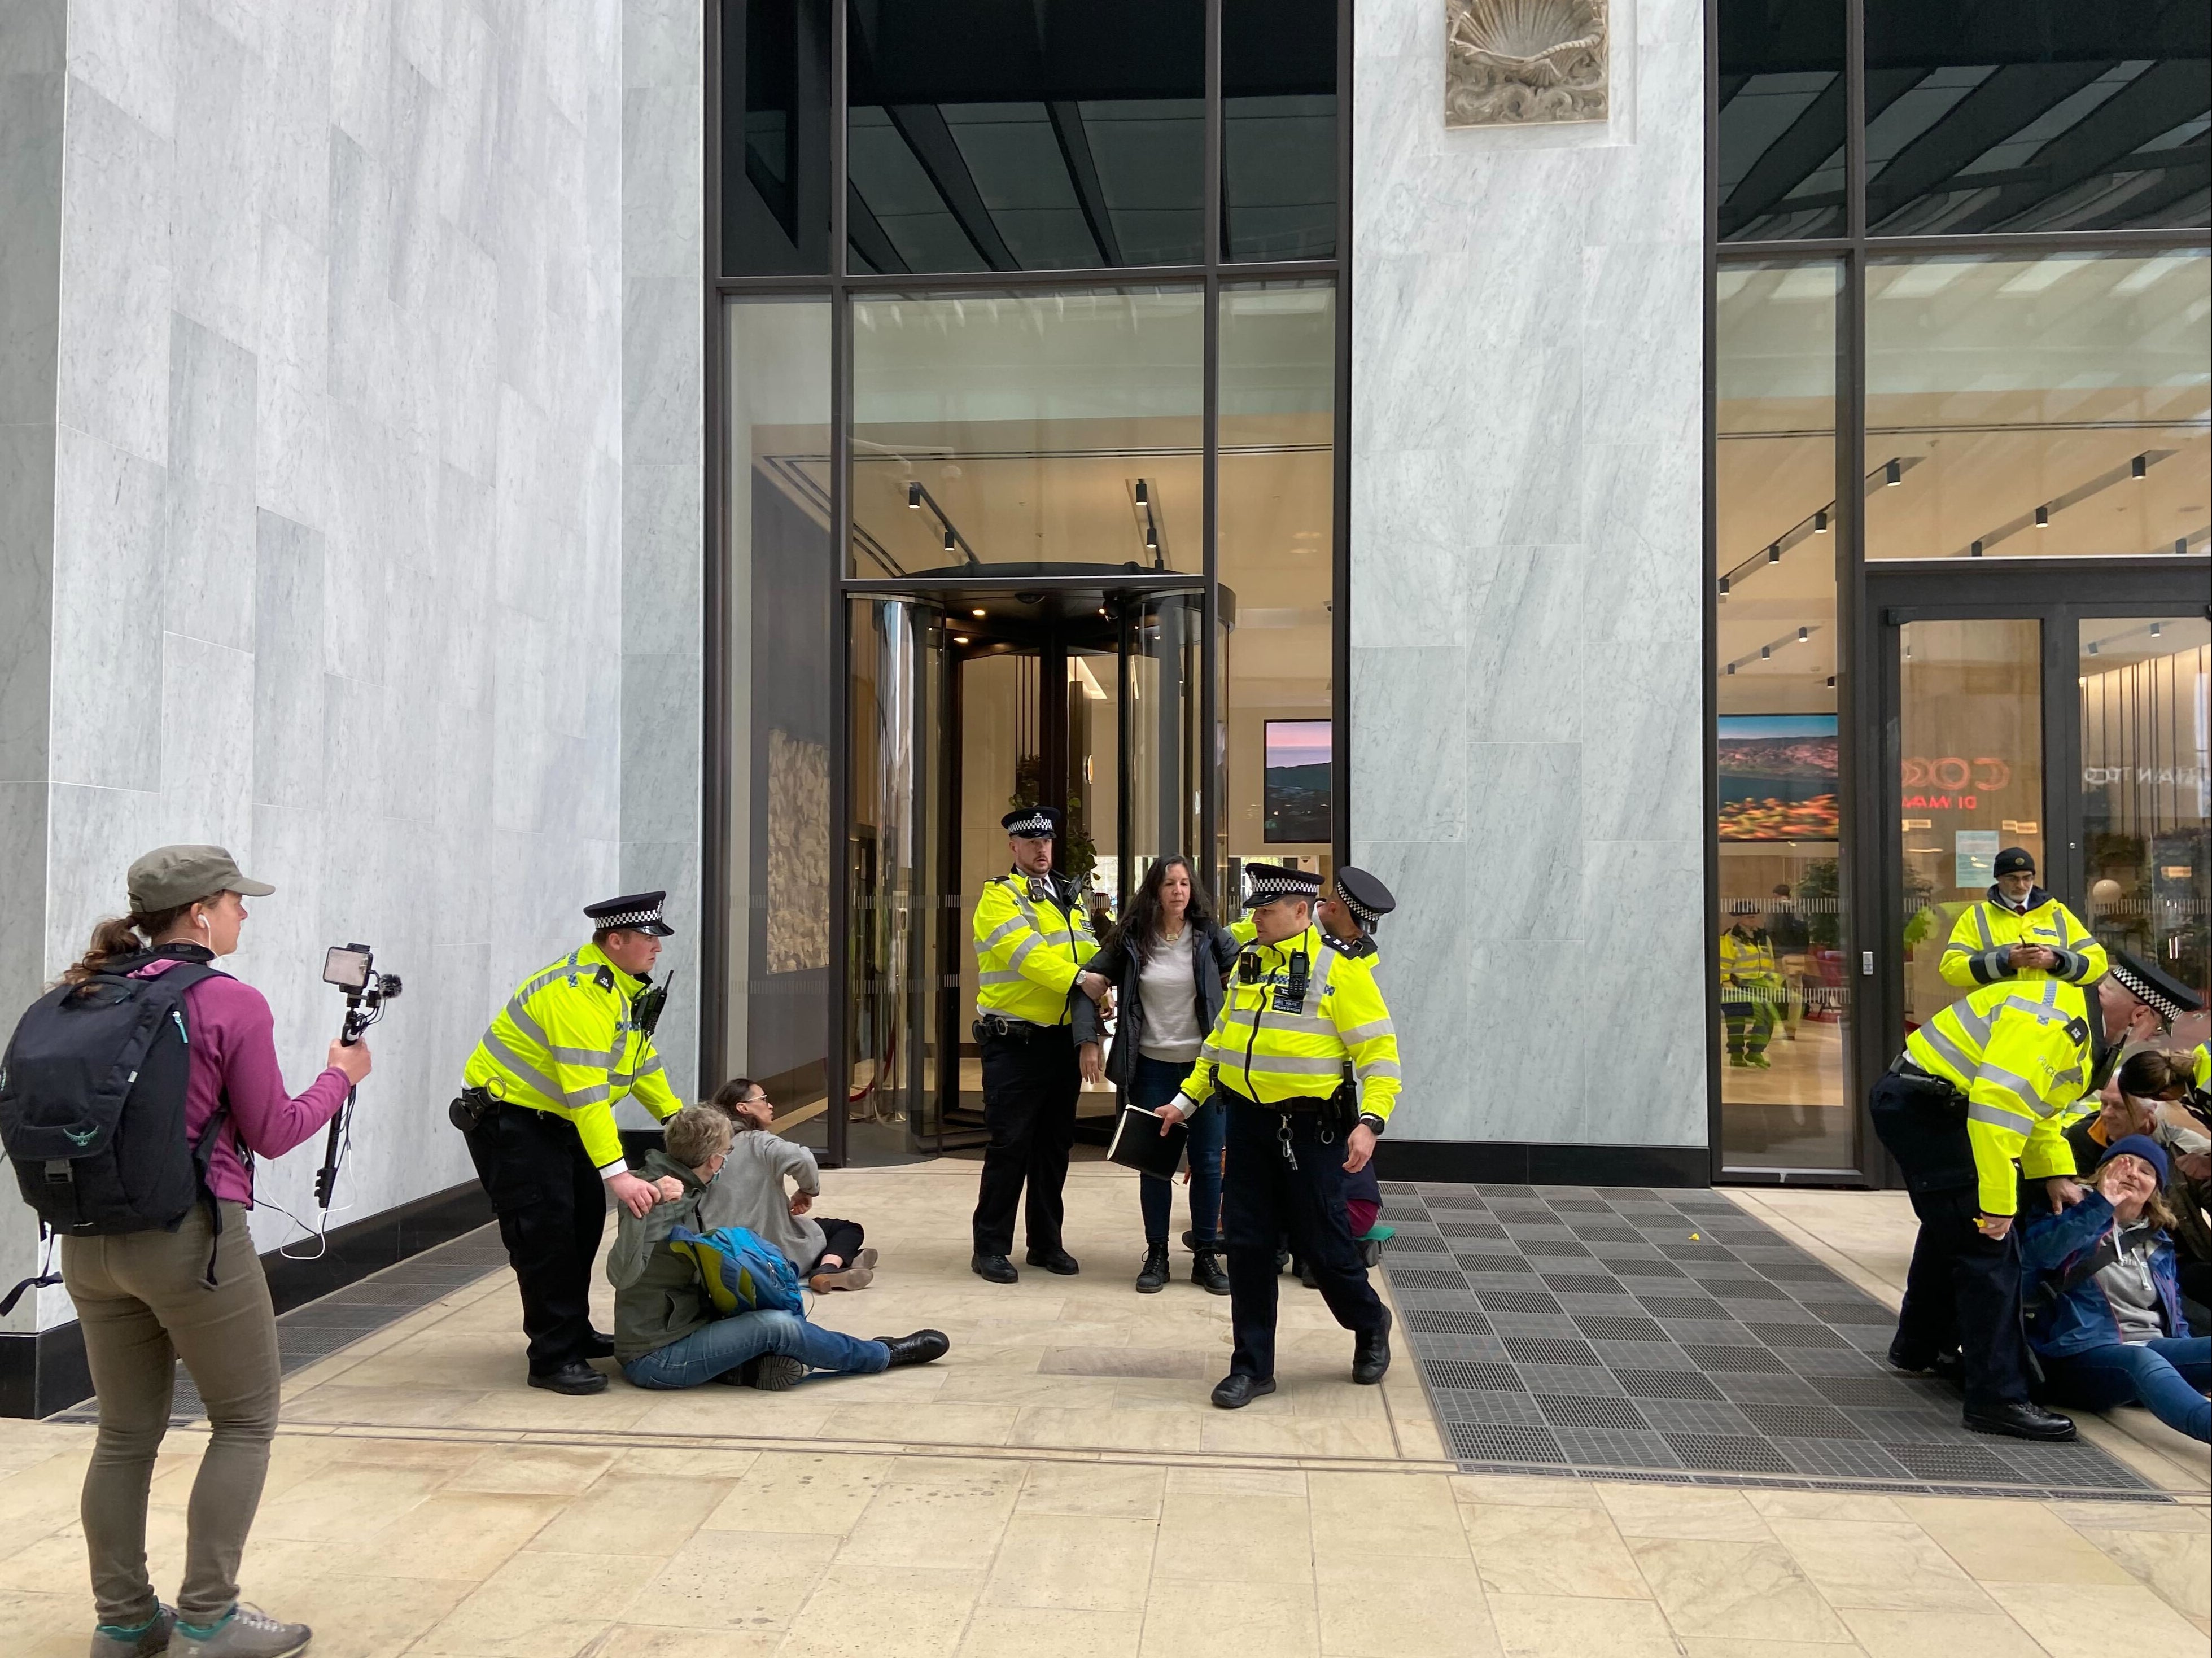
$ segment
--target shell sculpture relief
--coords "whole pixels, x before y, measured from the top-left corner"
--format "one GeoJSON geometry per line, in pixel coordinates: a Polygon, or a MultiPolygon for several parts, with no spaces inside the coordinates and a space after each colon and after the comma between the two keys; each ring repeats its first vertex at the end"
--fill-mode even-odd
{"type": "Polygon", "coordinates": [[[1607,115],[1607,0],[1447,0],[1449,21],[1445,124],[1454,127],[1603,120],[1607,115]]]}

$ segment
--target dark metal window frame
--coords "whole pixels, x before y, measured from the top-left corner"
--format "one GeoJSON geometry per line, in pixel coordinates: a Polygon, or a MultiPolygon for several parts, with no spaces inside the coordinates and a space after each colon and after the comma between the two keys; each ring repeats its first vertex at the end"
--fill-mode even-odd
{"type": "MultiPolygon", "coordinates": [[[[1328,280],[1335,288],[1331,706],[1334,742],[1333,857],[1349,858],[1349,630],[1352,287],[1352,6],[1350,0],[1336,3],[1336,248],[1329,260],[1242,261],[1224,256],[1223,0],[1205,1],[1204,260],[1195,264],[953,273],[854,273],[848,269],[848,4],[830,0],[830,272],[821,275],[729,276],[723,271],[721,0],[710,0],[704,11],[704,349],[703,684],[699,1065],[702,1080],[726,1074],[724,1008],[731,993],[728,902],[733,883],[726,856],[732,811],[727,606],[732,577],[726,495],[728,434],[726,306],[732,300],[805,296],[827,300],[831,316],[831,556],[836,561],[830,596],[831,732],[828,1055],[829,1164],[847,1160],[844,1099],[849,1090],[848,937],[850,919],[843,827],[848,818],[848,596],[927,588],[930,582],[885,583],[849,575],[853,299],[877,293],[927,297],[1166,286],[1204,290],[1201,729],[1211,733],[1221,720],[1217,501],[1221,295],[1224,289],[1265,281],[1328,280]]],[[[1210,862],[1219,827],[1218,768],[1209,755],[1203,764],[1199,850],[1210,862]]],[[[994,580],[987,571],[945,586],[972,587],[994,580]]]]}
{"type": "MultiPolygon", "coordinates": [[[[1869,264],[1902,257],[2212,251],[2212,230],[2200,228],[1870,237],[1866,229],[1864,0],[1846,0],[1845,234],[1799,240],[1719,240],[1719,3],[1705,8],[1705,734],[1706,910],[1719,892],[1717,724],[1717,277],[1723,265],[1784,262],[1838,264],[1836,527],[1841,922],[1851,999],[1844,1085],[1856,1113],[1856,1167],[1813,1177],[1724,1166],[1717,937],[1710,927],[1705,945],[1709,1157],[1712,1180],[1737,1184],[1893,1185],[1894,1172],[1873,1135],[1863,1090],[1893,1057],[1902,1017],[1902,988],[1891,966],[1890,894],[1901,876],[1887,847],[1897,710],[1893,624],[1869,611],[1873,593],[1917,589],[1914,615],[2055,614],[2056,599],[2021,610],[2019,584],[2097,580],[2119,594],[2143,594],[2191,573],[2202,592],[2212,558],[2120,556],[2083,561],[1991,557],[1967,568],[1952,561],[1867,561],[1859,479],[1865,477],[1866,286],[1869,264]],[[1872,949],[1878,969],[1870,979],[1856,970],[1862,952],[1872,949]]],[[[2072,724],[2045,695],[2046,795],[2057,799],[2055,765],[2071,738],[2051,728],[2072,724]]],[[[2129,602],[2075,603],[2069,614],[2124,613],[2129,602]]],[[[2052,643],[2045,637],[2046,689],[2052,643]]]]}

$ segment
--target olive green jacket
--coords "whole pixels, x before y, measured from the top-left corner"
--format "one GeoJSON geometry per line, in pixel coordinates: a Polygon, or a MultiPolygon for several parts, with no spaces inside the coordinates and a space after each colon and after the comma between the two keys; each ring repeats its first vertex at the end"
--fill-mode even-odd
{"type": "Polygon", "coordinates": [[[616,1291],[614,1343],[617,1362],[626,1364],[674,1343],[714,1321],[716,1316],[693,1260],[667,1246],[669,1231],[679,1226],[703,1233],[698,1207],[708,1188],[690,1169],[657,1149],[650,1152],[635,1174],[649,1181],[672,1174],[682,1181],[686,1190],[678,1199],[658,1203],[641,1219],[618,1207],[619,1230],[607,1259],[606,1273],[616,1291]]]}

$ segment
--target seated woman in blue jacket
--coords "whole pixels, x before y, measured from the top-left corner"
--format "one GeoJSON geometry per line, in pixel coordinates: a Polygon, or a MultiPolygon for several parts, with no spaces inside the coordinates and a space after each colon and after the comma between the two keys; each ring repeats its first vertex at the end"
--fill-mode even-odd
{"type": "Polygon", "coordinates": [[[2166,1151],[2148,1137],[2130,1134],[2107,1147],[2096,1169],[2094,1192],[2057,1213],[2028,1212],[2021,1244],[2030,1342],[2040,1359],[2052,1400],[2094,1409],[2139,1401],[2170,1427],[2212,1443],[2212,1338],[2191,1335],[2181,1306],[2173,1248],[2166,1230],[2172,1219],[2161,1195],[2169,1171],[2166,1151]]]}

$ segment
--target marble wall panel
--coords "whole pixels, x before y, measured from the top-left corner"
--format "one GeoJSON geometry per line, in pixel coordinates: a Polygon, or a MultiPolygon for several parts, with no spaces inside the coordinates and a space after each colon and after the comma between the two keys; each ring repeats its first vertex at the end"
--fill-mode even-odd
{"type": "Polygon", "coordinates": [[[0,15],[0,224],[8,228],[0,248],[0,428],[28,422],[50,425],[53,418],[60,244],[64,84],[62,46],[64,0],[24,0],[0,15]]]}
{"type": "Polygon", "coordinates": [[[165,503],[165,472],[153,463],[64,425],[58,435],[54,496],[52,675],[57,690],[52,714],[51,775],[57,781],[155,792],[161,784],[165,503]]]}
{"type": "Polygon", "coordinates": [[[256,330],[260,268],[260,223],[267,194],[261,175],[269,161],[269,82],[262,59],[191,0],[180,0],[177,11],[173,185],[175,197],[168,238],[174,311],[242,345],[252,343],[256,330]]]}
{"type": "Polygon", "coordinates": [[[0,781],[44,783],[48,774],[52,629],[52,578],[55,429],[51,422],[0,423],[0,589],[9,599],[0,610],[0,781]]]}
{"type": "Polygon", "coordinates": [[[69,72],[97,95],[165,140],[173,135],[176,101],[177,0],[69,0],[67,45],[69,72]]]}
{"type": "Polygon", "coordinates": [[[255,361],[251,350],[181,313],[173,317],[170,335],[168,463],[166,471],[165,625],[173,633],[238,648],[251,649],[254,629],[256,513],[254,496],[255,361]]]}
{"type": "Polygon", "coordinates": [[[319,799],[322,787],[324,661],[321,627],[324,612],[324,541],[321,533],[265,510],[257,515],[252,774],[256,805],[308,809],[319,799]]]}

